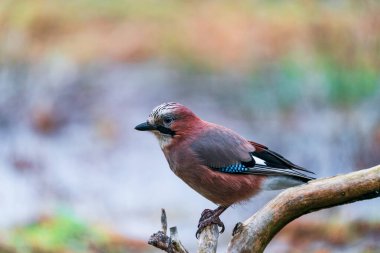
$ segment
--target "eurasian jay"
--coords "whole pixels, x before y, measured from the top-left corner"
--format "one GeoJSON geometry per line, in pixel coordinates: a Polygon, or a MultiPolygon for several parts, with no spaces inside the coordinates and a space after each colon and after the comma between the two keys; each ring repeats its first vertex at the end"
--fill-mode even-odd
{"type": "Polygon", "coordinates": [[[283,189],[305,183],[314,178],[305,174],[312,172],[294,164],[279,154],[269,149],[265,146],[245,139],[233,131],[225,127],[205,121],[196,116],[191,110],[178,103],[172,102],[162,104],[153,109],[146,122],[135,126],[136,130],[153,132],[156,137],[172,171],[188,185],[206,198],[220,206],[214,210],[207,209],[203,211],[198,225],[197,236],[207,225],[216,224],[221,227],[221,234],[224,230],[224,225],[218,217],[230,206],[246,200],[263,190],[272,190],[283,189]]]}

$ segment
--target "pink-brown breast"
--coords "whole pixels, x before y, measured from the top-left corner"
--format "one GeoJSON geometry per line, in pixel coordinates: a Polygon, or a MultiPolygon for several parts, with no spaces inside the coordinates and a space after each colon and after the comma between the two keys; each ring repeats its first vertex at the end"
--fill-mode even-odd
{"type": "Polygon", "coordinates": [[[195,166],[192,168],[179,170],[178,176],[190,186],[199,193],[211,201],[217,204],[226,206],[246,200],[255,195],[260,191],[261,184],[265,177],[261,176],[237,174],[230,174],[214,171],[204,166],[195,166]]]}
{"type": "Polygon", "coordinates": [[[194,153],[192,153],[187,147],[181,147],[181,145],[186,145],[186,142],[180,143],[179,141],[178,145],[174,145],[176,149],[169,148],[163,150],[172,171],[188,185],[203,196],[213,202],[219,205],[228,206],[248,199],[259,192],[262,183],[266,177],[262,176],[242,174],[229,174],[215,171],[208,167],[200,164],[201,163],[194,153]]]}

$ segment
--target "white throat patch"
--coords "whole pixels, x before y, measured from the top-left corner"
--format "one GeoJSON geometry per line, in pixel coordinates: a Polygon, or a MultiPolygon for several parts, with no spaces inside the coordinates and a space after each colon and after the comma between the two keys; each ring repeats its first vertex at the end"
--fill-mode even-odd
{"type": "Polygon", "coordinates": [[[161,148],[162,149],[163,149],[169,145],[171,144],[173,137],[169,135],[158,133],[160,132],[154,132],[154,133],[158,140],[159,144],[161,148]]]}

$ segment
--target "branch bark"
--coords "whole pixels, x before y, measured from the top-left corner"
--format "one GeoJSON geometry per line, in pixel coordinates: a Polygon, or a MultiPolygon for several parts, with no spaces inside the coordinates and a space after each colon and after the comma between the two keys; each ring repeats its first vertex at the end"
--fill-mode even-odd
{"type": "Polygon", "coordinates": [[[213,224],[203,229],[199,237],[198,245],[198,249],[197,252],[200,253],[216,253],[218,240],[219,234],[219,230],[217,225],[213,224]]]}
{"type": "Polygon", "coordinates": [[[161,220],[162,230],[159,231],[151,236],[148,242],[148,244],[149,244],[169,253],[188,253],[188,252],[182,244],[178,237],[178,232],[176,227],[171,227],[170,230],[170,236],[171,237],[167,236],[167,218],[165,209],[162,209],[161,218],[161,220]]]}
{"type": "MultiPolygon", "coordinates": [[[[228,246],[228,252],[231,253],[241,252],[245,253],[252,252],[256,253],[263,252],[266,247],[275,235],[287,224],[293,220],[305,214],[319,210],[331,207],[368,199],[380,197],[380,165],[371,168],[333,177],[314,180],[307,184],[285,190],[272,200],[265,206],[244,222],[236,225],[233,236],[228,246]]],[[[200,235],[198,253],[209,252],[216,252],[219,231],[216,225],[211,225],[203,230],[200,235]]],[[[157,245],[149,243],[168,252],[187,252],[181,244],[184,251],[170,251],[172,247],[166,246],[162,248],[157,246],[162,244],[156,242],[157,245]]],[[[161,239],[165,246],[165,239],[163,236],[161,239]]],[[[151,238],[156,235],[155,233],[151,238]]]]}
{"type": "MultiPolygon", "coordinates": [[[[186,249],[182,244],[178,237],[178,232],[176,227],[170,227],[170,238],[167,234],[167,218],[165,209],[162,209],[161,220],[162,230],[155,233],[149,238],[148,244],[160,249],[169,253],[189,253],[186,249]]],[[[198,253],[216,253],[217,246],[219,234],[218,225],[210,225],[203,230],[199,236],[198,253]]]]}
{"type": "Polygon", "coordinates": [[[319,210],[335,206],[378,197],[380,196],[380,165],[372,168],[334,177],[314,180],[307,184],[301,186],[290,188],[284,191],[271,201],[264,207],[247,220],[236,227],[235,233],[228,247],[228,252],[234,253],[237,252],[263,252],[265,248],[274,236],[287,224],[293,220],[305,214],[319,210]]]}

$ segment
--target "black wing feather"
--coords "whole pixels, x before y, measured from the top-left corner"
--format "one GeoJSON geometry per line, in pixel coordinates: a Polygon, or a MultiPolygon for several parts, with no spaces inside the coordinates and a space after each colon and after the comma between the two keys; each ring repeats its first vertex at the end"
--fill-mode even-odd
{"type": "Polygon", "coordinates": [[[257,175],[278,176],[288,176],[301,181],[306,182],[315,178],[307,175],[302,172],[310,173],[314,174],[314,173],[306,169],[294,164],[285,158],[281,155],[271,150],[265,146],[254,142],[250,142],[255,148],[255,152],[250,152],[252,158],[249,162],[243,161],[233,164],[217,168],[213,167],[212,169],[225,173],[238,174],[253,174],[257,175]]]}
{"type": "Polygon", "coordinates": [[[256,149],[256,151],[252,154],[265,161],[266,161],[266,164],[271,167],[287,168],[291,168],[299,170],[313,174],[315,174],[315,173],[297,165],[288,160],[278,153],[271,150],[267,147],[261,144],[255,143],[257,142],[250,141],[250,142],[256,149]]]}

